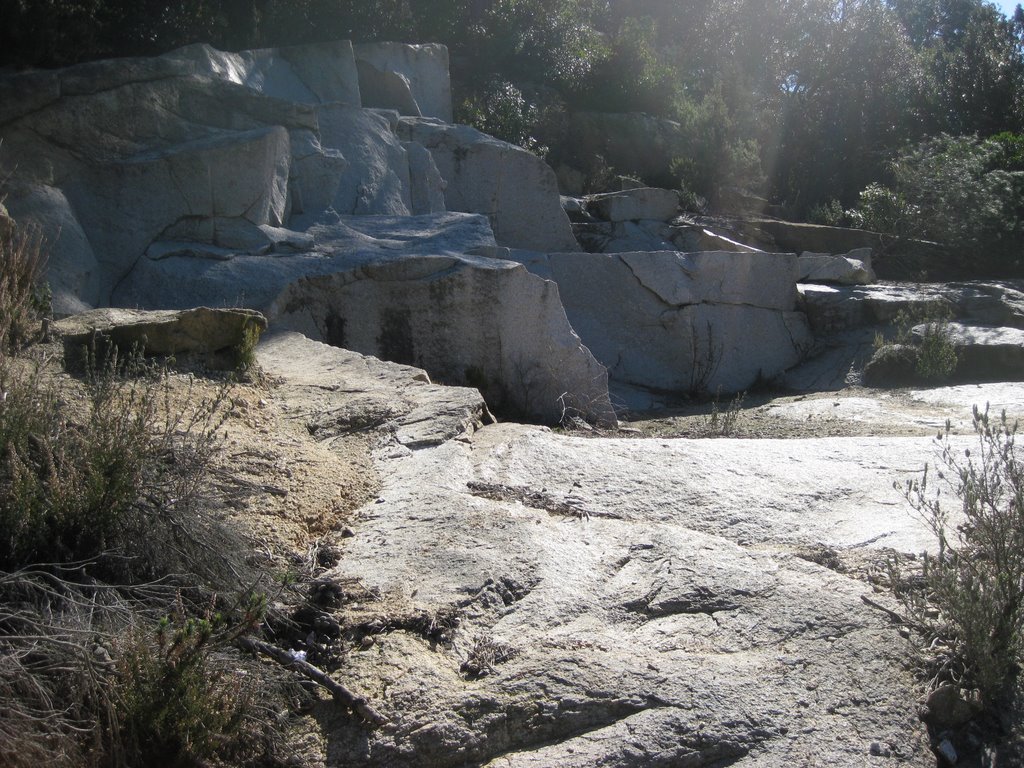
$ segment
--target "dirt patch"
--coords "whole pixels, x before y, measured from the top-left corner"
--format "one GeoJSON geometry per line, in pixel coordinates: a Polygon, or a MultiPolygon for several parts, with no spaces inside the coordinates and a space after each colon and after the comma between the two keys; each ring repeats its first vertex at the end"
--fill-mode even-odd
{"type": "Polygon", "coordinates": [[[761,394],[692,404],[674,409],[635,415],[621,421],[619,436],[646,438],[700,438],[723,437],[743,439],[785,438],[791,439],[833,437],[880,436],[933,436],[950,415],[950,408],[915,400],[907,390],[884,391],[855,387],[850,387],[839,391],[789,395],[761,394]]]}

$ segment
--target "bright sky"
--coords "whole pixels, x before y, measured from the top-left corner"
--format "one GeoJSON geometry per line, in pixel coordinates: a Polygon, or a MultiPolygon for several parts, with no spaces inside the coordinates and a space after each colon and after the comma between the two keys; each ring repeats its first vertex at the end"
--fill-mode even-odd
{"type": "Polygon", "coordinates": [[[1021,0],[993,0],[995,5],[1008,17],[1012,17],[1013,14],[1018,3],[1023,1],[1021,0]]]}

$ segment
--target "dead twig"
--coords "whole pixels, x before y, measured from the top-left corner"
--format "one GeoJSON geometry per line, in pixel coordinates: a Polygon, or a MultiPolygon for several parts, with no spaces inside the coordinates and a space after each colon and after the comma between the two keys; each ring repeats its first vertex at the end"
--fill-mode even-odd
{"type": "Polygon", "coordinates": [[[237,642],[243,650],[266,655],[283,666],[300,674],[328,690],[336,702],[351,709],[374,727],[380,727],[390,722],[388,718],[375,710],[365,698],[352,692],[346,687],[329,676],[326,672],[303,660],[296,658],[289,652],[269,643],[248,637],[240,637],[237,642]]]}

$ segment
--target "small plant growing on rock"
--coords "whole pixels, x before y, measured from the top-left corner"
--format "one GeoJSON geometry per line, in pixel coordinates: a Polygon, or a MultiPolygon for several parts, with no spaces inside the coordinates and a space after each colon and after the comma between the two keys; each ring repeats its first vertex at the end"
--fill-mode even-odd
{"type": "Polygon", "coordinates": [[[974,408],[974,427],[978,439],[976,447],[962,450],[951,444],[949,425],[941,439],[941,467],[907,483],[902,490],[914,510],[921,515],[937,538],[938,553],[925,556],[921,575],[911,579],[894,563],[891,568],[893,591],[902,604],[907,623],[916,628],[932,648],[947,648],[934,682],[952,683],[963,690],[976,690],[982,703],[995,711],[1007,702],[1017,685],[1024,654],[1024,460],[1015,442],[1017,426],[1006,421],[1005,412],[998,420],[974,408]],[[947,507],[942,492],[951,489],[956,497],[954,514],[947,507]]]}
{"type": "Polygon", "coordinates": [[[868,383],[874,382],[883,386],[946,381],[955,371],[959,362],[959,357],[949,327],[952,313],[947,307],[939,303],[934,303],[917,310],[900,310],[893,319],[894,333],[890,339],[881,333],[876,333],[874,340],[875,353],[865,372],[865,378],[868,383]],[[915,327],[923,327],[915,339],[915,327]]]}

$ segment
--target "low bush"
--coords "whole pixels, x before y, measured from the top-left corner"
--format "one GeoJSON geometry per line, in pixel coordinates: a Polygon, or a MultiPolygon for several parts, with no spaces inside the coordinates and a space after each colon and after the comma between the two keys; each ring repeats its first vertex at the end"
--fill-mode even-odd
{"type": "Polygon", "coordinates": [[[936,537],[937,552],[924,558],[922,574],[912,579],[897,565],[891,565],[891,582],[909,624],[917,628],[930,647],[948,649],[934,671],[936,684],[951,682],[964,690],[976,690],[982,702],[995,711],[1008,702],[1017,684],[1024,656],[1024,459],[1016,443],[1017,424],[1009,424],[1004,413],[997,419],[975,408],[973,421],[978,443],[972,448],[958,449],[950,438],[949,425],[941,439],[940,466],[905,484],[902,490],[914,510],[921,516],[936,537]],[[951,490],[955,499],[951,511],[942,492],[951,490]]]}
{"type": "MultiPolygon", "coordinates": [[[[211,513],[211,471],[230,409],[227,382],[212,397],[200,398],[163,366],[144,361],[139,355],[86,351],[85,374],[77,380],[59,371],[59,354],[50,346],[27,347],[47,310],[40,287],[42,242],[9,229],[0,234],[0,677],[0,766],[102,766],[248,764],[272,751],[279,732],[273,726],[281,685],[255,659],[243,657],[232,644],[260,622],[265,601],[231,597],[251,592],[252,576],[235,567],[242,545],[211,513]]],[[[251,352],[248,336],[240,362],[251,352]]]]}

